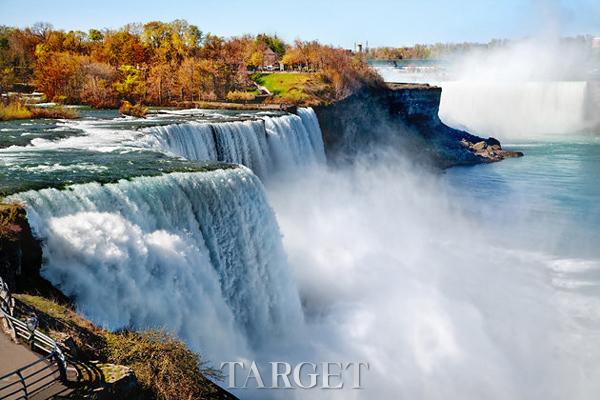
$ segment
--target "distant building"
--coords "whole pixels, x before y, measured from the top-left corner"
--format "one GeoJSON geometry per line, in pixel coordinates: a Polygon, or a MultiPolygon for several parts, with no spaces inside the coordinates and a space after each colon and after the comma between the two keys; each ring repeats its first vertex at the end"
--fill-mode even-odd
{"type": "Polygon", "coordinates": [[[596,37],[592,38],[592,48],[596,49],[600,49],[600,37],[596,37]]]}

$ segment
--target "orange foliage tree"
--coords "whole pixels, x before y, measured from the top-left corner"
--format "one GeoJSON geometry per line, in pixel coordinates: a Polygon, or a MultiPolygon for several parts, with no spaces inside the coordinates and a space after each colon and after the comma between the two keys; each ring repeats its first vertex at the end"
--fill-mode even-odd
{"type": "Polygon", "coordinates": [[[54,30],[51,25],[42,23],[26,29],[0,27],[0,92],[18,82],[32,82],[50,100],[75,103],[81,102],[97,107],[115,107],[123,100],[161,105],[184,101],[223,99],[231,92],[243,92],[252,87],[250,72],[262,69],[265,63],[273,64],[275,60],[284,64],[288,69],[315,73],[314,80],[320,80],[329,91],[326,95],[327,99],[337,99],[347,95],[363,85],[378,83],[377,76],[360,56],[346,50],[322,45],[315,41],[305,42],[298,40],[289,46],[276,36],[264,34],[235,37],[227,39],[211,34],[204,35],[199,28],[180,19],[169,23],[154,21],[143,24],[129,24],[118,30],[103,30],[91,29],[87,32],[54,30]]]}

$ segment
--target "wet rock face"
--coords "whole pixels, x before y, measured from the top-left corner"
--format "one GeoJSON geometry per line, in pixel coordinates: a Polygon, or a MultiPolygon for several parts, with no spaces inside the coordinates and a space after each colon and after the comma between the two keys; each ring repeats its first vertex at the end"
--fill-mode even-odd
{"type": "Polygon", "coordinates": [[[48,295],[58,299],[67,299],[64,295],[39,275],[42,263],[42,250],[40,242],[34,237],[30,226],[28,222],[25,208],[18,204],[8,204],[0,203],[0,275],[13,292],[24,292],[36,294],[48,295]]]}
{"type": "Polygon", "coordinates": [[[383,88],[367,89],[334,104],[315,108],[321,127],[328,156],[331,160],[352,158],[375,144],[391,145],[418,159],[425,160],[443,168],[459,165],[467,165],[500,160],[518,154],[502,150],[499,142],[493,138],[486,139],[447,126],[440,120],[438,115],[442,89],[425,84],[391,84],[383,88]],[[486,147],[478,150],[470,146],[484,141],[486,147]],[[491,145],[500,147],[491,149],[491,145]]]}
{"type": "Polygon", "coordinates": [[[29,224],[26,217],[26,211],[22,206],[14,204],[0,204],[0,274],[13,291],[20,289],[20,285],[26,276],[39,275],[39,269],[41,266],[41,248],[37,242],[33,237],[29,224]]]}

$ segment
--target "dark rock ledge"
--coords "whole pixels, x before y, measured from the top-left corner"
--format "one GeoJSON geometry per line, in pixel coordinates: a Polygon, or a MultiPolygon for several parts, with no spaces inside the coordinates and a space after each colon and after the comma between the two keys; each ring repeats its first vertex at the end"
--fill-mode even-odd
{"type": "Polygon", "coordinates": [[[438,117],[442,89],[428,84],[389,84],[382,87],[364,89],[334,104],[314,107],[322,130],[328,158],[333,161],[351,159],[375,146],[383,146],[392,147],[419,161],[429,162],[439,167],[444,168],[460,165],[468,165],[498,161],[505,158],[522,156],[522,153],[503,150],[499,141],[493,138],[485,138],[447,126],[438,117]]]}

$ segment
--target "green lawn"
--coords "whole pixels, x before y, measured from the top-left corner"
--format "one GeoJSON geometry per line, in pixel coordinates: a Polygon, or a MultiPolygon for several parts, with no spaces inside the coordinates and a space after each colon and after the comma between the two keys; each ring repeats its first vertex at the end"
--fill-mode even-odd
{"type": "Polygon", "coordinates": [[[293,99],[304,96],[304,88],[306,84],[314,78],[314,74],[306,73],[255,73],[251,78],[260,85],[265,86],[269,91],[278,96],[293,99]]]}

